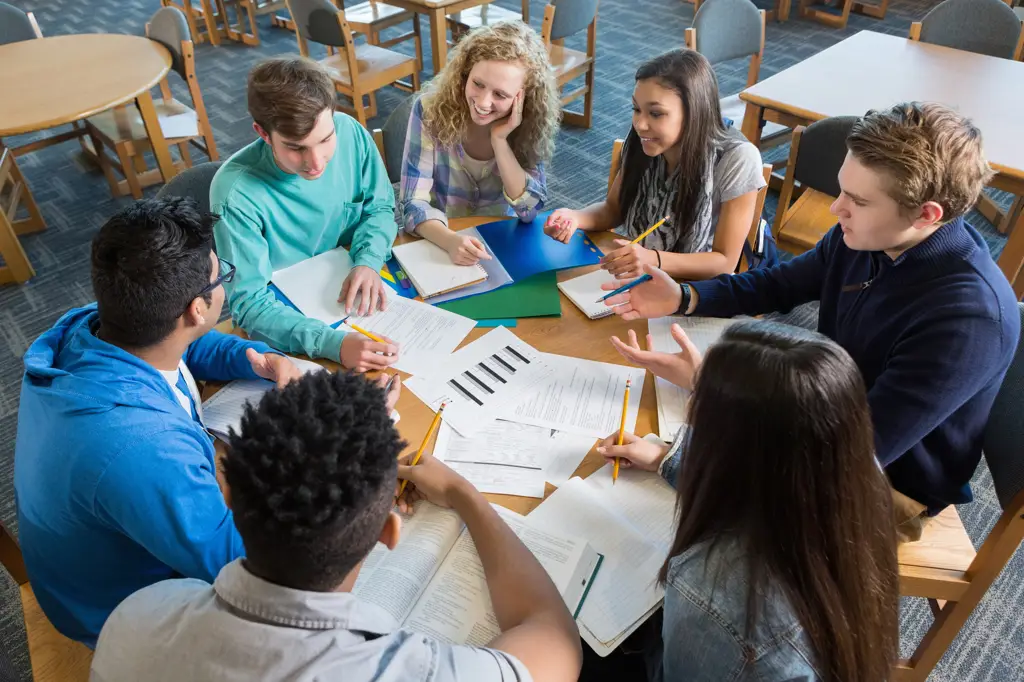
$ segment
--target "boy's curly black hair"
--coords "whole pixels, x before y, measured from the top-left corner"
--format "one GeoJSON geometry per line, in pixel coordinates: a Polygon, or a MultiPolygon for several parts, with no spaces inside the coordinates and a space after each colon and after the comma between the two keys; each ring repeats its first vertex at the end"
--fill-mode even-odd
{"type": "Polygon", "coordinates": [[[246,549],[246,565],[256,576],[296,590],[333,591],[374,546],[392,505],[398,455],[405,446],[390,419],[383,390],[363,376],[351,373],[312,372],[282,389],[268,392],[256,407],[247,406],[239,433],[231,432],[228,452],[223,463],[236,524],[246,549]]]}

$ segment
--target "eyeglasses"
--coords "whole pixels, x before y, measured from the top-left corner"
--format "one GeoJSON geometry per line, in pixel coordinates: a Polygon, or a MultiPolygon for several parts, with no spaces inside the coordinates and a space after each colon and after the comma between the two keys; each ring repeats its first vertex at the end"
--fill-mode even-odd
{"type": "Polygon", "coordinates": [[[236,271],[235,266],[224,259],[218,258],[219,264],[219,275],[210,284],[205,287],[196,295],[197,297],[204,296],[213,291],[224,283],[232,281],[236,271]]]}

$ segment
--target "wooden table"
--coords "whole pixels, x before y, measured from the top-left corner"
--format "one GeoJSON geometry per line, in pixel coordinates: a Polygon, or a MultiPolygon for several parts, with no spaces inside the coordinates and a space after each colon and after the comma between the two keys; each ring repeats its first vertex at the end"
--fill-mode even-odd
{"type": "MultiPolygon", "coordinates": [[[[1024,263],[1024,215],[1019,198],[1024,190],[1024,63],[992,57],[863,30],[853,36],[743,91],[739,97],[747,103],[742,132],[755,144],[759,142],[761,119],[792,127],[839,115],[864,115],[868,110],[886,108],[903,101],[932,101],[947,104],[969,117],[982,132],[986,156],[997,173],[990,186],[1016,194],[1018,198],[1005,224],[1010,235],[999,264],[1012,284],[1017,280],[1024,263]]],[[[1024,292],[1024,276],[1015,287],[1019,298],[1024,292]]]]}
{"type": "MultiPolygon", "coordinates": [[[[161,131],[150,90],[168,73],[172,63],[170,52],[157,42],[138,36],[106,34],[82,34],[35,39],[0,46],[0,138],[44,129],[80,120],[134,100],[139,108],[161,174],[165,182],[175,175],[175,170],[166,141],[161,131]]],[[[65,139],[82,135],[82,130],[64,135],[65,139]]]]}
{"type": "Polygon", "coordinates": [[[387,0],[387,4],[392,5],[428,16],[430,24],[431,47],[434,75],[438,74],[446,63],[448,46],[447,41],[447,15],[456,12],[487,4],[493,0],[387,0]]]}
{"type": "MultiPolygon", "coordinates": [[[[647,321],[623,322],[619,317],[613,316],[591,321],[565,298],[561,297],[562,317],[530,318],[520,319],[512,331],[522,340],[541,351],[624,365],[628,364],[607,339],[614,334],[625,339],[628,329],[633,328],[642,340],[647,332],[647,321]]],[[[402,416],[397,428],[403,439],[409,443],[408,452],[414,452],[420,443],[434,415],[433,411],[404,388],[396,408],[402,416]]],[[[653,379],[649,374],[645,377],[635,432],[640,434],[657,433],[657,410],[653,379]]],[[[540,499],[488,494],[488,499],[521,514],[527,514],[540,503],[540,499]]],[[[592,449],[577,470],[575,475],[586,476],[603,466],[605,460],[592,449]]],[[[449,224],[455,230],[494,221],[494,217],[452,219],[449,224]]],[[[577,276],[597,267],[596,265],[558,272],[559,281],[577,276]]],[[[591,236],[600,248],[609,246],[614,236],[608,232],[591,236]]],[[[475,328],[464,341],[463,346],[487,333],[489,328],[475,328]]],[[[244,336],[228,322],[217,328],[244,336]]],[[[335,362],[317,361],[334,371],[339,367],[335,362]]],[[[398,243],[414,240],[404,233],[399,236],[398,243]]],[[[555,489],[546,483],[546,495],[555,489]]],[[[218,441],[218,450],[223,445],[218,441]]]]}

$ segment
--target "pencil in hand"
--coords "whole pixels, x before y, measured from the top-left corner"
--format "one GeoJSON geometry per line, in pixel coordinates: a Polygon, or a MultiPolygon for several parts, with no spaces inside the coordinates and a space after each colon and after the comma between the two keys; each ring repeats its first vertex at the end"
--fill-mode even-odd
{"type": "MultiPolygon", "coordinates": [[[[631,383],[631,379],[627,379],[622,410],[619,430],[616,444],[619,446],[623,445],[627,411],[631,383]]],[[[620,457],[614,457],[613,473],[612,471],[613,484],[617,481],[620,467],[620,457]]]]}
{"type": "MultiPolygon", "coordinates": [[[[439,426],[446,403],[442,403],[434,417],[423,440],[409,466],[416,466],[419,462],[429,442],[439,426]]],[[[400,485],[398,494],[396,497],[396,503],[400,500],[408,481],[403,479],[400,485]]]]}
{"type": "Polygon", "coordinates": [[[655,230],[666,222],[669,218],[669,216],[666,216],[654,224],[629,243],[636,244],[638,243],[655,230]]]}

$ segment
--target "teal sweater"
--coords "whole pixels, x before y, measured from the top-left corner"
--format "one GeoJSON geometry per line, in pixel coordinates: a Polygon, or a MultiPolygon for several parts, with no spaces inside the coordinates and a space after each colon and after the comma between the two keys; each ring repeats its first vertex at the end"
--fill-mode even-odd
{"type": "Polygon", "coordinates": [[[222,217],[214,229],[218,255],[236,266],[237,273],[232,283],[225,283],[233,319],[254,339],[264,341],[279,350],[338,361],[344,333],[282,304],[268,287],[273,272],[340,246],[349,247],[353,262],[380,271],[398,231],[394,218],[394,194],[384,165],[370,134],[351,117],[337,112],[334,117],[338,148],[322,176],[312,181],[283,172],[274,161],[271,148],[261,138],[235,153],[218,171],[211,186],[211,208],[222,217]]]}

